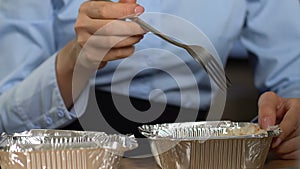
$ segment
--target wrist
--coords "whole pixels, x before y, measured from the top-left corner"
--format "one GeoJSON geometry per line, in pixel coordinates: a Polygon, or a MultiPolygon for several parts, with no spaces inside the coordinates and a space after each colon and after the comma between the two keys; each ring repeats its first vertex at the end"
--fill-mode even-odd
{"type": "Polygon", "coordinates": [[[56,71],[58,86],[59,88],[66,107],[71,108],[73,104],[74,100],[76,100],[79,95],[88,82],[90,75],[96,70],[88,69],[83,65],[79,63],[78,65],[77,60],[79,53],[80,55],[81,48],[76,42],[74,39],[73,41],[69,42],[65,47],[61,49],[57,56],[56,63],[56,71]]]}

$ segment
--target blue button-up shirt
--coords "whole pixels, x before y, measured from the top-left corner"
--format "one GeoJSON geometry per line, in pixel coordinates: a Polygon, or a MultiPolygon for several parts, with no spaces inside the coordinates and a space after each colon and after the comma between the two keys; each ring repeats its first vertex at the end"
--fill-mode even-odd
{"type": "MultiPolygon", "coordinates": [[[[255,84],[260,91],[272,90],[284,97],[300,97],[300,21],[300,5],[298,0],[281,1],[235,0],[220,1],[212,0],[139,0],[138,3],[145,7],[146,12],[158,12],[170,14],[179,17],[178,22],[187,24],[190,29],[186,30],[175,22],[171,25],[163,25],[167,21],[162,17],[153,20],[154,14],[147,14],[142,15],[147,21],[160,29],[172,34],[184,42],[198,43],[206,47],[225,64],[232,45],[239,38],[243,46],[253,54],[250,59],[254,62],[255,84]],[[201,41],[203,34],[211,41],[212,45],[205,46],[201,41]]],[[[14,132],[34,128],[54,128],[69,123],[77,115],[72,111],[68,111],[63,103],[57,83],[55,71],[56,53],[69,41],[75,37],[74,28],[79,6],[84,0],[9,0],[0,0],[0,48],[2,61],[0,67],[0,131],[14,132]]],[[[208,108],[211,95],[209,79],[201,67],[184,51],[166,43],[149,33],[136,47],[136,52],[131,60],[126,59],[110,62],[104,69],[99,71],[96,82],[100,89],[133,96],[138,98],[147,99],[151,98],[157,101],[166,101],[171,104],[194,108],[198,108],[199,104],[203,108],[208,108]],[[179,62],[175,61],[174,57],[179,58],[179,62]],[[179,64],[182,60],[185,64],[179,64]],[[185,69],[186,64],[189,70],[185,69]],[[199,93],[194,90],[199,89],[199,93]]]]}

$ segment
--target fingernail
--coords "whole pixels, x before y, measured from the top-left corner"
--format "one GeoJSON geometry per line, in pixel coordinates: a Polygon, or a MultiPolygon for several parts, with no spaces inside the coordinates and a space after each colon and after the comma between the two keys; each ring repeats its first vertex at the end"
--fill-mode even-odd
{"type": "Polygon", "coordinates": [[[262,119],[262,128],[264,129],[268,129],[269,126],[272,125],[272,122],[270,117],[266,117],[262,119]]]}
{"type": "Polygon", "coordinates": [[[272,148],[275,148],[280,145],[282,141],[281,138],[276,138],[274,142],[272,144],[272,148]]]}
{"type": "Polygon", "coordinates": [[[134,11],[136,15],[138,15],[142,14],[144,9],[143,8],[143,7],[138,5],[135,9],[135,11],[134,11]]]}

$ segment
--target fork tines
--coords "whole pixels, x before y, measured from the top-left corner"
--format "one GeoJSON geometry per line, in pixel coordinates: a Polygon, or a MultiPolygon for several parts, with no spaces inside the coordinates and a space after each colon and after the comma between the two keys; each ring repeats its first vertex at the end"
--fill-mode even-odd
{"type": "Polygon", "coordinates": [[[129,18],[129,19],[135,22],[145,29],[145,30],[149,31],[153,33],[157,36],[176,46],[183,48],[200,64],[202,65],[204,69],[208,74],[209,76],[222,91],[225,92],[227,88],[231,85],[231,83],[229,79],[226,75],[223,68],[213,56],[204,48],[200,46],[196,45],[188,45],[180,42],[172,38],[156,29],[138,17],[136,16],[137,17],[129,18]]]}
{"type": "Polygon", "coordinates": [[[230,80],[229,79],[225,73],[223,68],[213,56],[204,48],[200,46],[196,45],[186,45],[188,46],[187,50],[189,54],[190,53],[196,61],[202,65],[204,69],[220,89],[224,92],[231,84],[230,80]]]}

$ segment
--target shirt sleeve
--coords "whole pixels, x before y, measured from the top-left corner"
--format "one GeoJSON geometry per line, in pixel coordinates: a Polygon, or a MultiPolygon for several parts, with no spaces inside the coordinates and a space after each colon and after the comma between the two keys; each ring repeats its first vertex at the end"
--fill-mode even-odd
{"type": "Polygon", "coordinates": [[[60,93],[56,78],[55,64],[57,52],[71,39],[75,37],[73,28],[76,18],[78,9],[83,0],[68,0],[54,1],[50,0],[40,1],[30,0],[26,1],[20,0],[15,1],[4,1],[0,6],[0,34],[4,36],[0,36],[0,48],[2,61],[0,63],[0,132],[6,132],[10,133],[23,131],[35,128],[56,128],[64,126],[71,122],[79,115],[83,113],[87,100],[82,96],[76,101],[75,105],[80,104],[81,109],[76,113],[74,109],[68,110],[65,106],[60,93]]]}
{"type": "Polygon", "coordinates": [[[55,56],[52,56],[31,73],[27,78],[18,84],[11,88],[6,92],[1,95],[0,100],[0,109],[1,107],[0,120],[1,125],[0,127],[0,131],[4,131],[10,133],[23,131],[28,129],[37,128],[55,128],[60,127],[69,123],[76,117],[76,113],[68,110],[65,106],[60,93],[57,83],[56,79],[55,64],[55,56]]]}
{"type": "Polygon", "coordinates": [[[255,83],[258,89],[262,92],[271,90],[283,97],[292,98],[300,98],[300,46],[299,48],[300,40],[300,24],[299,20],[300,16],[300,5],[298,0],[282,1],[258,1],[248,0],[248,14],[246,19],[245,28],[242,34],[241,41],[248,51],[252,52],[250,60],[254,63],[255,83]]]}

